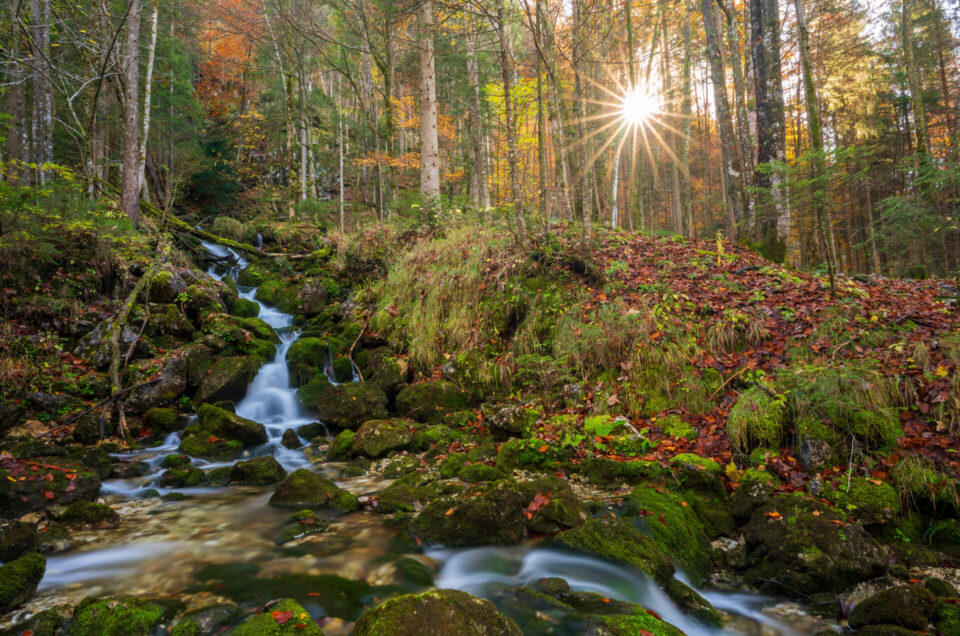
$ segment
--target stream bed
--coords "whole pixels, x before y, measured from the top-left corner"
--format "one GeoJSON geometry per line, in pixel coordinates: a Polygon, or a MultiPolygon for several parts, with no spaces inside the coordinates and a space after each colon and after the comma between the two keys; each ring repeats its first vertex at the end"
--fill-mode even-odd
{"type": "MultiPolygon", "coordinates": [[[[117,529],[77,532],[77,548],[50,557],[36,597],[10,618],[18,620],[36,611],[65,602],[78,603],[89,595],[176,595],[191,606],[229,600],[250,607],[281,597],[293,597],[322,622],[327,634],[349,634],[353,617],[365,607],[398,593],[420,591],[430,586],[459,589],[497,601],[500,589],[534,583],[543,577],[563,577],[576,590],[599,592],[607,597],[638,603],[653,611],[688,634],[734,634],[784,636],[812,633],[823,625],[804,614],[795,604],[762,595],[704,590],[701,594],[729,617],[723,629],[711,629],[682,614],[661,589],[644,573],[584,555],[539,546],[533,541],[519,546],[458,549],[432,547],[422,550],[405,533],[394,530],[383,515],[363,511],[329,519],[327,531],[280,547],[274,540],[291,513],[266,504],[274,488],[241,486],[178,488],[184,500],[167,502],[157,497],[172,491],[157,487],[163,457],[175,452],[179,441],[175,432],[154,448],[116,456],[148,462],[152,471],[141,478],[105,481],[100,495],[120,513],[122,521],[117,529]]],[[[315,464],[302,452],[280,444],[282,433],[313,421],[300,407],[285,361],[287,350],[300,334],[292,327],[294,318],[256,300],[254,288],[240,288],[240,296],[258,303],[259,317],[275,329],[280,339],[274,360],[261,367],[235,412],[265,425],[268,443],[248,450],[242,459],[271,454],[289,471],[306,467],[338,480],[341,464],[315,464]]],[[[244,268],[245,260],[226,248],[204,243],[206,249],[221,261],[208,272],[217,279],[244,268]]],[[[360,497],[379,493],[391,481],[362,477],[336,482],[360,497]]],[[[206,470],[232,463],[194,461],[206,470]]]]}

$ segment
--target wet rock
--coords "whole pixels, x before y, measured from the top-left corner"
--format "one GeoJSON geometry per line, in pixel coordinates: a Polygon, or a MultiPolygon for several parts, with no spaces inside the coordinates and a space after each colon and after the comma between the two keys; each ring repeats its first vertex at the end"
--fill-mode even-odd
{"type": "Polygon", "coordinates": [[[626,461],[621,462],[602,457],[594,457],[582,461],[577,467],[579,473],[591,483],[604,487],[615,488],[625,484],[637,484],[655,480],[661,475],[662,470],[657,462],[640,460],[626,461]]]}
{"type": "Polygon", "coordinates": [[[105,505],[97,503],[84,501],[70,503],[60,517],[60,521],[70,526],[76,527],[99,528],[113,528],[120,524],[120,516],[112,509],[105,505]]]}
{"type": "Polygon", "coordinates": [[[847,523],[843,514],[826,504],[795,494],[781,496],[755,511],[743,531],[747,545],[749,568],[745,575],[747,581],[766,591],[778,591],[789,594],[802,595],[814,590],[825,592],[839,592],[859,582],[880,576],[886,570],[888,559],[882,547],[857,524],[847,523]]]}
{"type": "Polygon", "coordinates": [[[378,500],[377,512],[387,513],[402,512],[419,512],[438,497],[438,490],[434,482],[427,474],[412,472],[398,479],[380,493],[378,500]]]}
{"type": "Polygon", "coordinates": [[[225,438],[239,441],[245,445],[256,445],[266,443],[268,439],[264,425],[237,415],[209,404],[202,404],[198,411],[198,424],[192,425],[187,430],[191,432],[195,425],[200,432],[225,438]]]}
{"type": "Polygon", "coordinates": [[[239,317],[258,317],[260,310],[260,306],[254,301],[243,298],[237,298],[229,307],[231,315],[239,317]]]}
{"type": "Polygon", "coordinates": [[[100,491],[100,479],[95,471],[76,461],[53,457],[39,457],[29,460],[0,460],[0,520],[20,517],[26,513],[41,510],[53,504],[65,505],[77,501],[93,501],[100,491]]]}
{"type": "Polygon", "coordinates": [[[239,285],[250,287],[255,287],[259,286],[269,277],[269,273],[265,268],[255,263],[251,263],[238,274],[236,282],[239,285]]]}
{"type": "Polygon", "coordinates": [[[346,429],[337,434],[327,450],[327,459],[330,461],[342,461],[350,459],[353,455],[353,441],[356,434],[353,430],[346,429]]]}
{"type": "Polygon", "coordinates": [[[199,636],[216,633],[219,629],[233,622],[239,613],[237,606],[232,604],[219,604],[193,610],[186,612],[172,630],[171,636],[199,636]]]}
{"type": "Polygon", "coordinates": [[[147,296],[150,302],[167,304],[176,302],[179,295],[187,289],[188,283],[177,274],[166,271],[160,271],[156,273],[151,281],[147,296]]]}
{"type": "Polygon", "coordinates": [[[65,408],[78,404],[78,401],[66,395],[57,395],[39,392],[28,392],[25,396],[28,401],[42,410],[50,414],[57,414],[65,408]]]}
{"type": "Polygon", "coordinates": [[[160,623],[172,617],[182,605],[176,602],[132,597],[115,597],[103,599],[87,598],[77,607],[71,625],[71,636],[149,636],[160,623]]]}
{"type": "Polygon", "coordinates": [[[391,479],[399,478],[417,470],[422,466],[421,462],[418,457],[410,455],[401,455],[387,464],[384,468],[382,473],[384,478],[391,479]]]}
{"type": "Polygon", "coordinates": [[[181,357],[185,362],[187,366],[187,388],[192,391],[196,390],[206,376],[207,371],[212,367],[213,361],[213,353],[212,349],[201,344],[194,344],[184,348],[181,353],[181,357]]]}
{"type": "Polygon", "coordinates": [[[522,632],[514,621],[502,615],[490,601],[474,597],[462,591],[439,589],[416,595],[406,595],[393,598],[364,613],[357,622],[353,632],[354,636],[380,636],[386,634],[393,636],[419,636],[423,634],[458,634],[474,636],[521,636],[522,632]]]}
{"type": "Polygon", "coordinates": [[[356,429],[365,422],[372,420],[384,420],[387,416],[387,396],[380,387],[374,384],[359,382],[326,387],[316,398],[315,407],[322,421],[343,428],[356,429]]]}
{"type": "Polygon", "coordinates": [[[0,567],[0,614],[3,614],[25,602],[33,596],[45,572],[46,558],[37,553],[30,553],[0,567]]]}
{"type": "Polygon", "coordinates": [[[280,483],[268,502],[272,505],[282,507],[305,508],[315,508],[332,507],[344,513],[359,509],[359,504],[355,495],[339,487],[332,481],[309,471],[305,469],[298,469],[286,477],[284,481],[280,483]]]}
{"type": "Polygon", "coordinates": [[[144,413],[143,420],[143,424],[145,428],[149,429],[154,433],[169,433],[175,431],[180,428],[179,415],[175,409],[169,408],[156,407],[150,409],[144,413]]]}
{"type": "Polygon", "coordinates": [[[405,386],[408,370],[406,363],[399,360],[389,348],[381,347],[370,351],[367,357],[368,375],[365,379],[380,386],[389,397],[393,398],[405,386]]]}
{"type": "Polygon", "coordinates": [[[257,359],[237,356],[222,358],[216,361],[202,379],[193,401],[199,403],[210,403],[223,400],[239,401],[245,396],[249,385],[258,371],[257,359]]]}
{"type": "Polygon", "coordinates": [[[670,579],[664,588],[668,595],[681,610],[708,625],[720,628],[723,624],[722,615],[704,598],[696,591],[677,579],[670,579]]]}
{"type": "Polygon", "coordinates": [[[553,533],[579,525],[588,518],[587,510],[566,481],[555,476],[546,476],[531,480],[518,482],[513,487],[523,494],[527,529],[533,532],[544,533],[553,533]]]}
{"type": "Polygon", "coordinates": [[[487,416],[485,423],[490,430],[510,436],[523,437],[542,415],[541,410],[513,405],[496,408],[487,416]]]}
{"type": "Polygon", "coordinates": [[[662,584],[666,583],[673,577],[674,567],[670,558],[658,545],[655,541],[641,532],[630,520],[616,517],[592,519],[576,528],[560,533],[555,540],[562,545],[603,558],[626,563],[647,573],[662,584]]]}
{"type": "Polygon", "coordinates": [[[292,429],[286,429],[282,435],[281,440],[281,444],[288,449],[296,449],[303,445],[296,431],[292,429]]]}
{"type": "Polygon", "coordinates": [[[279,482],[287,476],[287,472],[273,456],[262,456],[246,461],[237,462],[231,469],[229,479],[230,483],[261,486],[279,482]]]}
{"type": "Polygon", "coordinates": [[[362,454],[372,458],[380,457],[390,451],[404,448],[410,443],[412,436],[409,425],[401,420],[372,420],[364,423],[360,426],[352,440],[352,449],[354,453],[362,454]]]}
{"type": "Polygon", "coordinates": [[[162,474],[159,480],[159,486],[166,488],[181,488],[197,486],[203,483],[207,480],[206,473],[202,470],[198,468],[190,466],[182,469],[169,469],[162,474]]]}
{"type": "Polygon", "coordinates": [[[127,411],[131,413],[144,413],[152,408],[172,403],[186,391],[187,385],[187,363],[181,358],[171,358],[164,367],[159,377],[159,382],[139,388],[131,393],[126,405],[127,411]]]}
{"type": "Polygon", "coordinates": [[[161,462],[161,467],[170,469],[181,468],[188,466],[193,462],[189,456],[182,454],[170,454],[163,458],[161,462]]]}
{"type": "Polygon", "coordinates": [[[850,626],[859,629],[868,625],[894,625],[915,630],[925,629],[933,616],[937,604],[936,597],[933,593],[918,584],[887,589],[857,604],[851,613],[848,620],[850,626]]]}
{"type": "Polygon", "coordinates": [[[69,620],[73,613],[73,606],[63,605],[38,612],[24,622],[12,627],[12,633],[20,635],[30,634],[34,636],[55,636],[64,633],[61,629],[69,620]]]}
{"type": "MultiPolygon", "coordinates": [[[[110,363],[111,357],[108,338],[111,324],[108,320],[100,323],[91,331],[82,337],[74,351],[75,355],[86,360],[99,370],[105,370],[110,363]]],[[[119,343],[121,352],[125,353],[132,344],[136,343],[134,350],[134,359],[141,358],[150,354],[150,348],[148,344],[137,337],[137,333],[129,327],[123,327],[119,343]]]]}
{"type": "Polygon", "coordinates": [[[311,510],[302,510],[292,516],[288,521],[281,529],[276,540],[277,546],[305,536],[322,533],[326,528],[325,522],[321,519],[311,510]]]}
{"type": "Polygon", "coordinates": [[[30,552],[37,551],[37,545],[39,533],[37,524],[32,523],[26,523],[18,521],[14,521],[0,528],[0,562],[10,562],[30,552]]]}
{"type": "Polygon", "coordinates": [[[252,616],[242,623],[227,632],[227,636],[323,636],[323,632],[302,606],[292,599],[283,599],[269,605],[263,612],[252,616]]]}
{"type": "Polygon", "coordinates": [[[414,385],[407,386],[397,394],[396,403],[398,412],[403,416],[422,422],[437,424],[441,423],[443,416],[451,412],[463,409],[470,404],[467,393],[452,383],[445,380],[430,380],[414,385]]]}
{"type": "Polygon", "coordinates": [[[487,491],[479,495],[467,498],[440,498],[431,503],[415,518],[411,530],[426,543],[437,543],[449,546],[494,545],[505,545],[516,544],[524,537],[526,516],[523,509],[528,504],[524,493],[504,482],[495,484],[487,491]]]}
{"type": "Polygon", "coordinates": [[[280,297],[279,307],[281,311],[307,317],[315,316],[325,309],[328,301],[328,292],[322,281],[316,278],[308,278],[302,282],[287,289],[280,297]]]}

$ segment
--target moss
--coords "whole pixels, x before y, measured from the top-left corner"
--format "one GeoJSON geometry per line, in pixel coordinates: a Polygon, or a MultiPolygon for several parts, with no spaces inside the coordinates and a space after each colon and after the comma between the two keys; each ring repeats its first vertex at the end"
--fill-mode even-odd
{"type": "Polygon", "coordinates": [[[153,632],[154,627],[172,614],[173,605],[154,600],[126,597],[118,597],[99,600],[89,599],[82,602],[75,612],[71,627],[71,636],[147,636],[153,632]]]}
{"type": "Polygon", "coordinates": [[[583,424],[583,429],[586,434],[590,436],[595,436],[606,437],[610,435],[616,435],[625,431],[626,427],[623,420],[615,419],[609,415],[596,415],[594,416],[586,417],[583,424]]]}
{"type": "Polygon", "coordinates": [[[291,599],[283,599],[271,605],[261,613],[252,616],[242,623],[227,632],[231,636],[284,636],[289,635],[322,636],[323,632],[317,625],[307,611],[298,603],[291,599]],[[287,619],[280,623],[281,617],[287,619]],[[289,611],[289,619],[285,616],[289,611]]]}
{"type": "Polygon", "coordinates": [[[439,472],[441,477],[448,479],[455,477],[466,464],[468,460],[465,453],[450,453],[443,462],[439,465],[439,472]]]}
{"type": "Polygon", "coordinates": [[[388,417],[386,406],[388,402],[387,396],[379,386],[368,382],[358,382],[343,385],[329,386],[318,395],[315,406],[321,420],[327,423],[343,428],[357,429],[363,423],[372,420],[382,420],[388,417]]]}
{"type": "Polygon", "coordinates": [[[646,485],[635,488],[629,495],[629,510],[637,512],[645,530],[657,543],[660,547],[685,569],[695,585],[701,585],[709,572],[711,564],[709,540],[704,527],[682,495],[669,491],[663,487],[656,488],[646,485]]]}
{"type": "Polygon", "coordinates": [[[261,486],[278,482],[286,478],[287,472],[273,456],[262,456],[246,461],[237,462],[231,469],[229,479],[231,483],[261,486]]]}
{"type": "Polygon", "coordinates": [[[164,468],[181,468],[190,465],[192,460],[189,456],[182,454],[178,454],[174,453],[163,458],[160,465],[164,468]]]}
{"type": "Polygon", "coordinates": [[[950,583],[942,579],[936,578],[927,578],[924,582],[924,587],[939,598],[960,598],[957,588],[950,583]]]}
{"type": "Polygon", "coordinates": [[[382,456],[391,451],[405,448],[410,442],[412,436],[409,425],[401,420],[371,420],[362,424],[353,438],[352,448],[354,453],[362,454],[374,458],[382,456]]]}
{"type": "Polygon", "coordinates": [[[456,634],[460,636],[520,636],[522,632],[514,621],[502,615],[490,601],[474,597],[460,590],[433,590],[417,595],[406,595],[393,598],[364,613],[357,622],[353,632],[354,636],[379,636],[387,634],[394,636],[419,636],[423,634],[456,634]]]}
{"type": "Polygon", "coordinates": [[[540,533],[554,533],[583,523],[588,517],[586,508],[574,493],[567,481],[552,475],[519,482],[515,486],[523,495],[526,507],[525,512],[527,516],[526,526],[530,531],[540,533]],[[531,510],[532,502],[536,502],[535,510],[531,510]]]}
{"type": "Polygon", "coordinates": [[[779,456],[779,452],[770,448],[758,447],[751,451],[748,460],[749,465],[753,467],[757,467],[765,465],[769,458],[774,458],[779,456]]]}
{"type": "Polygon", "coordinates": [[[0,615],[18,606],[32,597],[45,572],[46,558],[36,552],[21,557],[0,567],[0,615]]]}
{"type": "Polygon", "coordinates": [[[317,410],[317,404],[322,395],[333,386],[325,374],[318,372],[308,382],[297,389],[297,398],[304,409],[315,413],[317,410]]]}
{"type": "Polygon", "coordinates": [[[719,627],[723,626],[723,617],[710,603],[694,590],[677,579],[670,579],[664,588],[668,595],[681,610],[710,626],[719,627]]]}
{"type": "Polygon", "coordinates": [[[353,430],[346,429],[337,434],[327,451],[327,458],[331,461],[342,461],[350,459],[353,455],[353,442],[356,434],[353,430]]]}
{"type": "Polygon", "coordinates": [[[359,509],[359,503],[356,496],[340,488],[330,480],[304,469],[298,469],[286,477],[284,481],[280,483],[268,502],[277,507],[317,508],[331,506],[345,513],[359,509]]]}
{"type": "Polygon", "coordinates": [[[589,520],[579,527],[560,533],[555,540],[562,545],[607,559],[624,562],[649,574],[660,583],[665,583],[673,577],[674,567],[670,558],[658,545],[655,541],[638,530],[630,520],[612,517],[589,520]]]}
{"type": "Polygon", "coordinates": [[[935,615],[934,626],[937,634],[950,635],[960,634],[960,605],[951,603],[949,604],[941,600],[938,602],[935,615]]]}
{"type": "Polygon", "coordinates": [[[144,426],[154,432],[168,433],[179,429],[179,418],[176,410],[169,408],[156,407],[148,410],[143,417],[143,422],[144,426]]]}
{"type": "Polygon", "coordinates": [[[170,636],[203,636],[220,631],[220,629],[234,621],[238,613],[238,608],[232,604],[219,604],[204,607],[186,612],[170,633],[170,636]]]}
{"type": "Polygon", "coordinates": [[[246,445],[259,445],[267,442],[267,434],[263,424],[244,418],[224,409],[216,407],[211,404],[203,404],[198,411],[198,422],[184,430],[188,433],[205,434],[231,440],[236,440],[246,445]]]}
{"type": "Polygon", "coordinates": [[[216,361],[204,375],[200,383],[194,399],[195,403],[214,402],[224,400],[237,401],[245,396],[248,386],[255,376],[258,370],[259,363],[258,359],[240,356],[222,358],[216,361]]]}
{"type": "Polygon", "coordinates": [[[909,586],[891,588],[880,592],[856,605],[850,615],[848,621],[851,626],[858,629],[868,625],[895,625],[917,630],[926,629],[937,605],[936,597],[930,591],[919,585],[909,586]]]}
{"type": "Polygon", "coordinates": [[[497,468],[505,472],[510,472],[518,468],[548,470],[552,472],[564,461],[570,457],[573,451],[550,444],[545,444],[542,440],[535,439],[527,439],[511,440],[501,445],[496,461],[497,468]]]}
{"type": "Polygon", "coordinates": [[[422,463],[418,457],[409,455],[401,455],[401,456],[389,462],[384,468],[382,473],[384,478],[391,479],[399,478],[419,469],[422,463]]]}
{"type": "Polygon", "coordinates": [[[658,463],[654,461],[642,460],[620,461],[602,457],[595,457],[587,459],[576,465],[576,470],[591,483],[605,487],[617,487],[624,484],[637,484],[658,479],[662,472],[658,463]]]}
{"type": "Polygon", "coordinates": [[[166,488],[180,488],[196,486],[206,481],[206,475],[204,471],[193,466],[182,469],[169,469],[162,474],[159,481],[160,486],[166,488]]]}
{"type": "Polygon", "coordinates": [[[437,445],[449,444],[452,441],[463,438],[463,434],[459,431],[453,430],[447,426],[442,424],[427,427],[415,432],[412,439],[411,446],[411,450],[418,452],[425,451],[437,445]]]}
{"type": "Polygon", "coordinates": [[[61,521],[70,525],[80,525],[100,527],[114,527],[119,524],[120,518],[116,512],[106,505],[90,502],[80,501],[69,504],[61,517],[61,521]]]}
{"type": "Polygon", "coordinates": [[[274,279],[263,280],[258,287],[254,297],[260,301],[270,305],[275,305],[278,303],[281,293],[287,288],[287,284],[282,281],[274,279]]]}
{"type": "Polygon", "coordinates": [[[527,502],[523,493],[505,482],[497,482],[484,493],[466,498],[445,498],[434,500],[420,513],[411,526],[412,531],[426,542],[454,546],[487,545],[508,545],[517,543],[524,537],[525,519],[523,508],[527,502]]]}
{"type": "Polygon", "coordinates": [[[237,278],[237,284],[250,287],[256,287],[262,285],[269,275],[268,271],[261,266],[255,263],[251,263],[240,272],[237,278]]]}
{"type": "Polygon", "coordinates": [[[861,477],[854,477],[849,482],[849,488],[847,481],[831,482],[823,489],[823,496],[839,509],[847,511],[866,525],[884,523],[890,520],[900,513],[901,503],[897,491],[888,483],[861,477]]]}
{"type": "Polygon", "coordinates": [[[697,437],[697,429],[692,425],[683,421],[680,416],[671,414],[664,417],[656,422],[662,431],[668,436],[689,439],[693,439],[697,437]]]}
{"type": "Polygon", "coordinates": [[[681,482],[685,487],[706,492],[723,492],[723,487],[721,481],[722,467],[714,460],[690,453],[682,453],[671,458],[671,464],[677,468],[677,473],[681,482]]]}
{"type": "Polygon", "coordinates": [[[410,473],[398,479],[379,494],[377,511],[385,513],[406,512],[417,512],[421,510],[438,497],[438,489],[428,476],[420,473],[410,473]]]}
{"type": "Polygon", "coordinates": [[[304,385],[312,379],[317,373],[321,373],[330,350],[327,340],[315,337],[301,337],[291,345],[286,354],[286,362],[289,370],[292,383],[296,386],[304,385]]]}
{"type": "Polygon", "coordinates": [[[326,524],[311,510],[302,510],[293,515],[281,529],[275,542],[280,545],[305,536],[322,533],[326,528],[326,524]]]}
{"type": "Polygon", "coordinates": [[[478,463],[474,463],[466,465],[457,472],[457,477],[462,480],[475,483],[479,482],[494,481],[505,476],[501,471],[494,467],[486,464],[478,463]]]}
{"type": "Polygon", "coordinates": [[[766,471],[755,468],[749,468],[741,477],[732,496],[732,500],[730,504],[730,511],[739,521],[749,519],[753,512],[759,507],[768,503],[775,493],[780,487],[781,483],[778,477],[766,471]]]}
{"type": "Polygon", "coordinates": [[[727,425],[727,431],[732,443],[744,453],[758,447],[770,447],[779,448],[782,439],[786,410],[784,400],[769,396],[767,392],[758,387],[752,387],[743,392],[729,414],[727,425]]]}
{"type": "Polygon", "coordinates": [[[396,399],[397,410],[402,415],[418,421],[439,424],[446,414],[460,410],[468,406],[469,401],[466,392],[450,382],[443,380],[430,380],[414,385],[407,386],[398,393],[396,399]]]}
{"type": "Polygon", "coordinates": [[[259,315],[260,307],[256,302],[243,298],[238,298],[231,304],[230,311],[233,316],[249,318],[255,318],[259,315]]]}
{"type": "Polygon", "coordinates": [[[184,437],[181,441],[178,448],[180,452],[193,457],[225,461],[238,458],[243,449],[243,444],[235,440],[226,440],[217,438],[215,441],[211,441],[210,436],[205,436],[201,434],[192,434],[184,437]]]}

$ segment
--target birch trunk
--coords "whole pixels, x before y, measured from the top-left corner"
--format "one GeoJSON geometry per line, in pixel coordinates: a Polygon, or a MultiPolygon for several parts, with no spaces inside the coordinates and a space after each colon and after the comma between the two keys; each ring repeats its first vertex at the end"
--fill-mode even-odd
{"type": "MultiPolygon", "coordinates": [[[[50,0],[31,0],[31,30],[34,64],[32,128],[33,132],[33,154],[32,161],[41,166],[46,163],[53,163],[53,109],[50,55],[50,37],[51,15],[50,0]]],[[[49,175],[49,171],[39,167],[37,171],[37,182],[42,185],[49,175]]]]}
{"type": "Polygon", "coordinates": [[[439,210],[440,201],[439,146],[437,124],[436,86],[434,51],[434,21],[432,7],[432,0],[426,0],[419,6],[418,13],[420,30],[419,41],[420,134],[421,149],[420,166],[420,189],[421,203],[424,207],[439,210]]]}
{"type": "Polygon", "coordinates": [[[139,45],[141,0],[130,0],[125,37],[123,67],[123,122],[124,126],[122,176],[122,209],[134,224],[138,224],[140,183],[139,172],[139,54],[139,45]]]}
{"type": "Polygon", "coordinates": [[[152,0],[151,25],[151,31],[144,87],[144,107],[142,129],[138,152],[138,172],[139,190],[146,199],[148,193],[145,180],[145,170],[147,147],[150,129],[151,109],[152,81],[158,30],[158,0],[152,0]]]}

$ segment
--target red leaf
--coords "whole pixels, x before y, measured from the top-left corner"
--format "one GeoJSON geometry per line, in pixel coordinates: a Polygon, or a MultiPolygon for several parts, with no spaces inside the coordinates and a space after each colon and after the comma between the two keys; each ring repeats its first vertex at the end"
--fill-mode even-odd
{"type": "Polygon", "coordinates": [[[44,497],[48,500],[53,500],[56,496],[54,492],[49,490],[44,492],[44,497]]]}
{"type": "Polygon", "coordinates": [[[275,610],[271,615],[274,620],[279,624],[283,624],[287,622],[291,619],[293,615],[293,611],[285,611],[275,610]]]}

